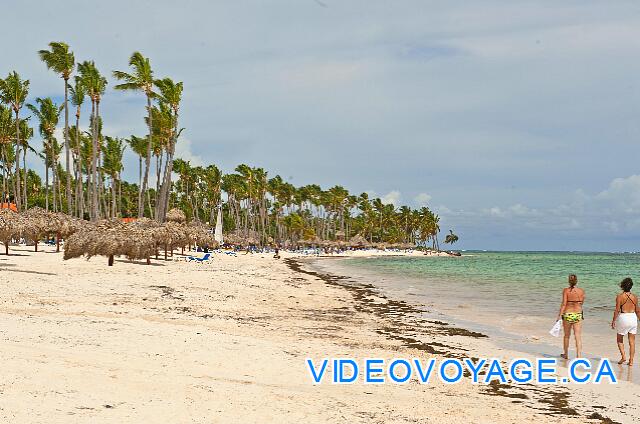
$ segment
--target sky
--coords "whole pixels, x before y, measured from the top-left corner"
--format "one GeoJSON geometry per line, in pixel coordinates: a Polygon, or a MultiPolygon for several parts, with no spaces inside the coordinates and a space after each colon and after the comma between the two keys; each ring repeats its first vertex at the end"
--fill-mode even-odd
{"type": "MultiPolygon", "coordinates": [[[[150,58],[155,75],[185,82],[180,125],[186,128],[177,146],[177,155],[197,166],[213,163],[229,173],[240,163],[260,166],[296,185],[317,183],[326,188],[339,184],[355,194],[368,192],[396,205],[428,206],[440,215],[443,232],[453,229],[461,238],[456,247],[464,249],[640,251],[640,3],[632,1],[395,1],[357,0],[223,1],[24,1],[8,3],[0,32],[5,40],[0,58],[0,75],[15,70],[31,81],[31,98],[51,96],[61,102],[62,81],[41,63],[36,52],[52,41],[68,42],[79,61],[92,59],[110,82],[101,104],[105,134],[114,136],[145,135],[143,95],[113,91],[112,69],[127,70],[128,58],[135,50],[150,58]]],[[[127,152],[125,178],[137,179],[137,160],[127,152]]]]}

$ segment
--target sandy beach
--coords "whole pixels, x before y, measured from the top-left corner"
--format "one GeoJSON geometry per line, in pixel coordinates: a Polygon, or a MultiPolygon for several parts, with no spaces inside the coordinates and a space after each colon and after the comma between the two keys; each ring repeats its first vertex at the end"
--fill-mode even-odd
{"type": "Polygon", "coordinates": [[[270,255],[215,255],[211,262],[202,264],[159,260],[150,265],[120,259],[110,268],[104,258],[63,260],[50,246],[40,253],[23,246],[12,248],[12,256],[0,258],[5,278],[0,307],[3,363],[0,391],[0,421],[10,423],[50,423],[143,422],[166,423],[287,422],[450,422],[473,423],[550,422],[555,423],[608,422],[602,416],[624,423],[638,416],[638,387],[622,383],[616,386],[551,387],[456,384],[363,385],[313,385],[304,358],[347,357],[436,357],[484,354],[493,357],[509,357],[510,351],[496,351],[485,337],[438,322],[422,322],[416,316],[417,307],[377,295],[374,289],[328,275],[317,275],[298,258],[273,259],[270,255]]]}

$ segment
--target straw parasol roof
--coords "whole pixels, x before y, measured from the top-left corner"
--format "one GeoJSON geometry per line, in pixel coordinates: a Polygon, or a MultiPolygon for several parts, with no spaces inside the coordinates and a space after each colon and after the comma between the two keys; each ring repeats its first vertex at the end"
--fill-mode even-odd
{"type": "Polygon", "coordinates": [[[351,238],[347,244],[348,246],[355,247],[363,247],[370,246],[370,244],[364,237],[359,234],[357,234],[357,235],[351,238]]]}
{"type": "Polygon", "coordinates": [[[185,213],[181,210],[180,209],[172,208],[172,209],[168,211],[166,215],[166,219],[168,222],[185,223],[186,221],[186,217],[185,213]]]}
{"type": "Polygon", "coordinates": [[[61,225],[56,215],[41,208],[36,206],[29,209],[21,214],[24,220],[23,235],[34,242],[35,250],[36,252],[37,250],[39,240],[50,233],[56,233],[61,225]]]}
{"type": "MultiPolygon", "coordinates": [[[[165,260],[167,255],[167,251],[173,252],[176,247],[183,247],[191,242],[192,230],[186,225],[172,221],[170,221],[152,230],[153,237],[157,244],[164,246],[165,252],[165,260]]],[[[197,234],[194,234],[194,238],[198,239],[201,237],[197,234]]],[[[211,242],[208,246],[212,246],[211,242]]]]}
{"type": "Polygon", "coordinates": [[[315,246],[320,246],[324,244],[324,241],[321,239],[316,235],[313,239],[303,240],[302,239],[299,243],[304,245],[315,246]]]}
{"type": "Polygon", "coordinates": [[[194,220],[187,224],[186,227],[187,241],[202,246],[216,247],[219,245],[210,232],[208,227],[200,221],[194,220]]]}
{"type": "Polygon", "coordinates": [[[55,232],[59,234],[61,237],[65,238],[78,231],[88,222],[61,212],[56,213],[52,213],[52,223],[51,227],[55,227],[55,232]]]}
{"type": "Polygon", "coordinates": [[[226,234],[224,238],[225,243],[238,246],[246,246],[254,244],[255,245],[260,244],[260,236],[258,232],[254,231],[248,231],[248,235],[240,231],[234,231],[234,232],[226,234]]]}
{"type": "Polygon", "coordinates": [[[113,265],[115,256],[125,256],[129,259],[149,259],[155,249],[155,242],[150,232],[133,225],[127,224],[115,219],[101,221],[94,225],[87,225],[79,231],[70,236],[65,244],[64,255],[65,260],[85,255],[89,259],[94,256],[100,255],[109,257],[109,266],[113,265]]]}
{"type": "Polygon", "coordinates": [[[19,214],[10,209],[0,209],[0,241],[5,244],[5,251],[8,256],[9,252],[9,244],[12,239],[19,238],[23,229],[24,224],[23,219],[19,214]]]}

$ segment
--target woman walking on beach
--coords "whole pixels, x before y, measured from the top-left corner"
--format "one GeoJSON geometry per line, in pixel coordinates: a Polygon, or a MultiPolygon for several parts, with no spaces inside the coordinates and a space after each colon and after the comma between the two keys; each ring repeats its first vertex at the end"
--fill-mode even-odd
{"type": "Polygon", "coordinates": [[[618,363],[623,365],[626,361],[624,345],[624,336],[628,334],[629,350],[629,358],[628,362],[629,366],[633,365],[635,350],[635,335],[637,334],[638,320],[638,316],[640,316],[640,309],[637,296],[631,293],[633,282],[631,278],[625,278],[620,284],[622,291],[616,298],[616,304],[611,325],[617,332],[617,344],[621,355],[621,359],[618,363]]]}
{"type": "Polygon", "coordinates": [[[561,357],[568,360],[568,354],[571,332],[573,331],[576,347],[576,353],[577,357],[581,357],[582,345],[581,333],[582,327],[582,322],[584,318],[582,307],[585,297],[584,289],[575,287],[578,282],[576,274],[571,274],[568,278],[569,287],[563,289],[562,298],[562,303],[558,315],[557,320],[562,318],[564,331],[563,348],[564,352],[561,357]]]}

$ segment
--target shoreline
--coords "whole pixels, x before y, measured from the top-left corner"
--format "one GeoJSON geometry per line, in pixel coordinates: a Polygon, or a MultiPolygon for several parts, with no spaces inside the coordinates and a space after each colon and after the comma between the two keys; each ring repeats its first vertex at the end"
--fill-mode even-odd
{"type": "MultiPolygon", "coordinates": [[[[306,258],[292,258],[287,260],[292,269],[319,278],[328,284],[339,286],[353,294],[354,301],[361,304],[361,309],[373,314],[381,320],[392,320],[392,326],[386,327],[378,333],[390,339],[401,342],[403,346],[409,349],[415,349],[447,358],[458,358],[469,357],[476,359],[473,355],[484,357],[494,357],[487,353],[487,349],[511,354],[511,358],[525,356],[531,358],[536,352],[524,350],[517,350],[497,344],[490,335],[470,330],[443,321],[419,317],[425,310],[409,301],[390,299],[380,288],[368,282],[364,283],[351,276],[337,275],[330,271],[313,267],[314,259],[306,258]],[[440,341],[427,341],[411,336],[416,334],[433,338],[440,336],[456,336],[469,337],[476,342],[480,339],[487,342],[469,355],[474,349],[461,348],[453,343],[447,344],[440,341]],[[306,270],[301,263],[307,263],[313,270],[306,270]],[[370,300],[377,297],[385,302],[376,302],[370,300]]],[[[485,394],[512,399],[527,399],[535,404],[526,406],[536,410],[546,410],[549,414],[570,417],[580,416],[586,419],[604,423],[618,422],[606,416],[605,410],[610,408],[601,405],[589,407],[589,403],[577,396],[561,385],[553,386],[541,386],[509,384],[502,384],[494,381],[485,387],[485,394]]],[[[622,384],[630,384],[634,387],[635,383],[621,381],[622,384]]],[[[314,258],[319,261],[328,258],[314,258]]]]}

